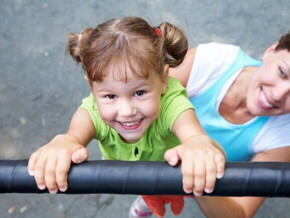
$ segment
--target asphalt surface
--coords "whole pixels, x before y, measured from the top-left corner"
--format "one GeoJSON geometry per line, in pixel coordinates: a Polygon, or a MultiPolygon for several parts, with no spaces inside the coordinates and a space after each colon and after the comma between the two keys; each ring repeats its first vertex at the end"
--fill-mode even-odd
{"type": "MultiPolygon", "coordinates": [[[[239,45],[254,57],[259,58],[265,48],[290,29],[290,0],[257,0],[253,1],[219,0],[212,1],[208,0],[147,0],[99,1],[87,0],[83,1],[71,0],[1,0],[0,11],[0,159],[28,159],[33,151],[50,140],[54,135],[66,131],[70,118],[80,103],[82,98],[88,94],[88,88],[82,77],[82,69],[74,63],[66,52],[66,38],[69,32],[78,32],[87,27],[94,26],[110,18],[128,16],[141,16],[156,25],[164,21],[168,21],[179,26],[185,30],[191,46],[204,42],[214,41],[239,45]]],[[[130,195],[113,195],[103,194],[81,195],[17,194],[0,194],[0,217],[19,218],[54,218],[127,217],[129,206],[136,196],[130,195]]],[[[267,200],[255,217],[259,218],[276,217],[289,217],[290,200],[286,198],[272,198],[267,200]]],[[[204,217],[193,200],[187,200],[184,213],[177,217],[204,217]]],[[[90,153],[90,159],[101,159],[97,144],[93,142],[89,147],[90,153]]],[[[168,212],[166,217],[175,217],[168,212]]]]}

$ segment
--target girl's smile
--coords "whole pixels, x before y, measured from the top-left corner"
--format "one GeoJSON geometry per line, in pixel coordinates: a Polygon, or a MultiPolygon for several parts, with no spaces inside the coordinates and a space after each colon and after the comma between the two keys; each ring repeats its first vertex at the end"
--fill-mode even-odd
{"type": "Polygon", "coordinates": [[[120,126],[126,130],[133,130],[138,129],[141,125],[143,119],[138,119],[140,120],[137,120],[129,122],[119,122],[120,126]]]}

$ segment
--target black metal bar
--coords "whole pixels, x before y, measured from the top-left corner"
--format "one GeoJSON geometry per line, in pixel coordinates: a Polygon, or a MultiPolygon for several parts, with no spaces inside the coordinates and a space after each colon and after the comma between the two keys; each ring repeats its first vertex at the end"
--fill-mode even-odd
{"type": "MultiPolygon", "coordinates": [[[[100,161],[90,161],[77,165],[72,166],[68,177],[69,189],[62,194],[87,194],[98,193],[121,194],[170,195],[185,195],[182,188],[182,178],[180,170],[180,165],[173,167],[164,162],[150,162],[138,161],[134,162],[120,161],[100,161]]],[[[274,162],[227,162],[224,177],[216,182],[214,193],[208,194],[204,193],[205,195],[216,196],[254,196],[277,197],[290,197],[290,163],[274,162]]],[[[47,193],[47,190],[42,191],[37,188],[34,178],[29,175],[27,169],[27,160],[0,160],[0,193],[47,193]]]]}

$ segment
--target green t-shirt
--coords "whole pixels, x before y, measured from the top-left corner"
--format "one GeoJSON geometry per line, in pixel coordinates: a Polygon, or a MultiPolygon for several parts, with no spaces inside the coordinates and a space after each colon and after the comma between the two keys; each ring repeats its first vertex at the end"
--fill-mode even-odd
{"type": "Polygon", "coordinates": [[[96,135],[95,137],[98,141],[102,155],[107,160],[121,160],[134,161],[138,160],[159,161],[164,160],[163,156],[166,150],[175,146],[180,143],[176,136],[171,131],[174,122],[182,112],[188,109],[193,109],[192,105],[188,99],[187,94],[184,88],[178,80],[169,77],[167,87],[166,93],[161,96],[161,109],[158,118],[153,122],[140,139],[140,140],[134,143],[128,143],[124,142],[116,131],[105,124],[99,114],[98,108],[92,92],[88,97],[84,98],[81,106],[79,107],[86,109],[89,113],[94,125],[96,129],[96,135]]]}

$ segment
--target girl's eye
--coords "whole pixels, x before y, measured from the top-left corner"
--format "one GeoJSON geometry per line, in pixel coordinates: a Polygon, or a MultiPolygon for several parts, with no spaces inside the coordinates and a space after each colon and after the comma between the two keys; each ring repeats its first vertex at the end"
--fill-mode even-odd
{"type": "Polygon", "coordinates": [[[117,96],[113,94],[109,94],[105,96],[106,98],[111,99],[115,99],[117,96]]]}
{"type": "Polygon", "coordinates": [[[140,91],[136,91],[134,94],[134,96],[141,96],[145,94],[145,91],[141,90],[140,91]]]}
{"type": "Polygon", "coordinates": [[[287,78],[288,77],[287,73],[286,73],[280,68],[279,67],[280,76],[283,78],[287,78]]]}

